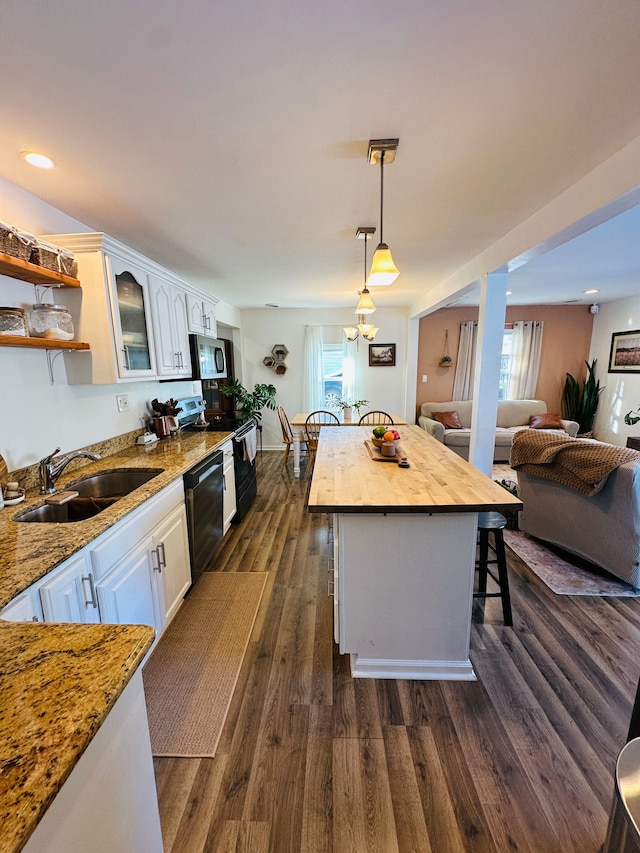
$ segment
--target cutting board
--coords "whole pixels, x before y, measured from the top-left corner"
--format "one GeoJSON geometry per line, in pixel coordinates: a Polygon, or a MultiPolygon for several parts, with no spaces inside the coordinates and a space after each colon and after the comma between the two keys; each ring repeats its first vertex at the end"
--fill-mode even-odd
{"type": "Polygon", "coordinates": [[[368,440],[365,440],[364,443],[370,456],[373,461],[399,463],[401,459],[405,458],[402,453],[400,453],[396,449],[396,455],[388,457],[389,456],[383,456],[379,450],[368,440]]]}
{"type": "Polygon", "coordinates": [[[0,454],[0,487],[4,487],[8,481],[8,468],[6,462],[0,454]]]}

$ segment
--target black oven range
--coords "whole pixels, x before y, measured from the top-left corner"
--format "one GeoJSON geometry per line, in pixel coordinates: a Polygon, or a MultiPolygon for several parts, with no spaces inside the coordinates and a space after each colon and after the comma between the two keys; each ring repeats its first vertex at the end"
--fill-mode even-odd
{"type": "MultiPolygon", "coordinates": [[[[234,462],[236,489],[236,514],[232,522],[237,523],[243,520],[257,493],[257,482],[255,460],[256,436],[256,424],[253,419],[225,418],[225,421],[212,421],[206,428],[210,431],[234,431],[234,462]]],[[[205,428],[197,424],[204,421],[206,402],[199,397],[194,396],[179,400],[178,405],[183,409],[178,415],[178,421],[181,428],[189,430],[197,430],[205,428]]]]}

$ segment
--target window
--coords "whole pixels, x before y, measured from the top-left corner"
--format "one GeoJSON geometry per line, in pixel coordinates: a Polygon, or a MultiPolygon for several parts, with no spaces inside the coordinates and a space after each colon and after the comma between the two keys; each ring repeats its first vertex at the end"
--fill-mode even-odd
{"type": "Polygon", "coordinates": [[[340,408],[339,401],[345,396],[343,388],[343,348],[342,344],[323,344],[323,397],[325,407],[329,409],[336,409],[340,408]]]}
{"type": "Polygon", "coordinates": [[[513,335],[511,329],[504,329],[502,344],[499,383],[499,394],[498,399],[503,400],[508,399],[508,392],[513,365],[512,352],[512,347],[513,335]]]}

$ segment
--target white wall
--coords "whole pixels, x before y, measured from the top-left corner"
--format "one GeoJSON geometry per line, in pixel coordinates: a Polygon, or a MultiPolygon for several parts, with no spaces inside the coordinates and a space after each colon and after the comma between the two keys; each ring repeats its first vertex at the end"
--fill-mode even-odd
{"type": "Polygon", "coordinates": [[[594,433],[599,440],[618,445],[625,446],[627,436],[640,434],[639,424],[633,427],[624,424],[624,415],[631,410],[636,410],[640,405],[640,373],[634,374],[606,373],[609,361],[612,333],[640,330],[640,296],[601,304],[594,326],[591,349],[590,359],[597,358],[596,376],[605,387],[602,393],[594,425],[594,433]]]}
{"type": "MultiPolygon", "coordinates": [[[[200,384],[187,381],[166,383],[138,382],[106,386],[95,385],[67,386],[62,355],[55,359],[53,366],[55,384],[50,384],[45,350],[0,347],[0,397],[3,402],[0,419],[0,450],[10,471],[35,463],[58,446],[67,451],[122,434],[141,427],[141,419],[148,411],[148,403],[156,397],[161,400],[188,396],[200,390],[200,384]],[[119,413],[116,406],[116,394],[128,394],[129,412],[119,413]]],[[[90,228],[0,178],[0,220],[32,233],[77,233],[83,231],[100,230],[99,223],[90,228]]],[[[31,284],[0,276],[0,305],[18,305],[29,310],[36,299],[35,288],[31,284]]],[[[239,310],[220,302],[218,315],[222,321],[231,324],[239,320],[239,310]]],[[[56,292],[56,300],[64,304],[65,289],[56,292]]]]}
{"type": "MultiPolygon", "coordinates": [[[[277,402],[282,404],[290,418],[302,410],[303,388],[304,340],[306,324],[337,327],[339,340],[342,327],[354,323],[354,318],[347,309],[253,309],[242,311],[242,369],[238,370],[243,384],[250,389],[257,383],[271,383],[277,388],[277,402]],[[284,344],[288,348],[287,371],[282,377],[263,365],[263,358],[269,355],[274,344],[284,344]]],[[[368,342],[359,340],[358,367],[360,379],[356,388],[356,397],[369,400],[369,409],[381,409],[407,417],[407,386],[414,392],[415,386],[415,365],[411,369],[411,376],[407,384],[407,355],[408,315],[405,309],[377,309],[374,322],[380,328],[375,343],[396,343],[396,367],[368,367],[368,342]]],[[[263,414],[263,447],[268,448],[280,448],[282,444],[281,432],[276,413],[266,410],[263,414]]],[[[411,403],[410,422],[414,420],[414,409],[411,403]]]]}

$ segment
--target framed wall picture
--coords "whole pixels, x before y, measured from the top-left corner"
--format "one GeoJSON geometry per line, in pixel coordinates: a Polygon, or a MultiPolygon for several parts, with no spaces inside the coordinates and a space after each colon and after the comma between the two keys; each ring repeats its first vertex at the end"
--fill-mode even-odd
{"type": "Polygon", "coordinates": [[[396,366],[396,343],[390,344],[369,344],[369,366],[396,366]]]}
{"type": "Polygon", "coordinates": [[[608,369],[608,373],[640,373],[640,330],[636,330],[617,333],[613,333],[612,338],[610,355],[608,369]]]}

